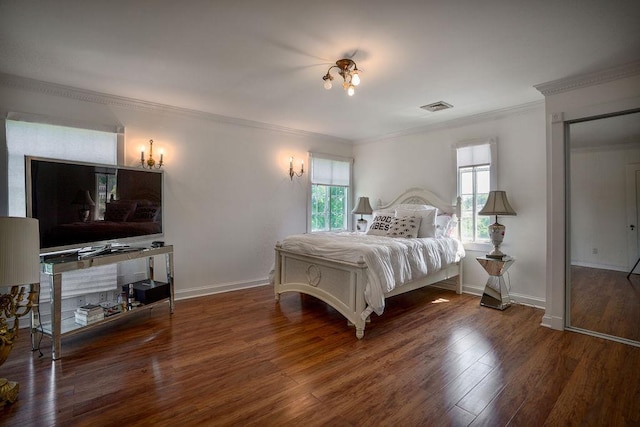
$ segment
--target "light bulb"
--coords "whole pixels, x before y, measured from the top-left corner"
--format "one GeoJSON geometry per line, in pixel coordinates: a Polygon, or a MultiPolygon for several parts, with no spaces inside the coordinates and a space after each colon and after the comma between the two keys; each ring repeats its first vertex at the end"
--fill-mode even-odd
{"type": "Polygon", "coordinates": [[[351,78],[351,82],[354,86],[358,86],[360,83],[360,79],[357,68],[356,70],[354,70],[351,78]]]}
{"type": "Polygon", "coordinates": [[[332,83],[330,79],[325,79],[324,82],[324,87],[326,90],[330,90],[332,87],[332,83]]]}
{"type": "Polygon", "coordinates": [[[355,87],[351,84],[350,84],[347,90],[347,94],[350,96],[353,96],[355,92],[355,87]]]}

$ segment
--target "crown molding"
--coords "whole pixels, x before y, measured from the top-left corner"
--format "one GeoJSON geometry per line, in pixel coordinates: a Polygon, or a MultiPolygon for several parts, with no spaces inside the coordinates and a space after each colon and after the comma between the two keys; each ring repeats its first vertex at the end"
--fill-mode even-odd
{"type": "Polygon", "coordinates": [[[155,113],[169,113],[207,121],[237,125],[290,134],[344,144],[352,144],[353,141],[328,135],[250,120],[219,115],[202,111],[114,95],[28,78],[0,72],[0,85],[12,88],[48,95],[109,106],[155,113]]]}
{"type": "Polygon", "coordinates": [[[596,85],[640,74],[640,60],[599,71],[560,79],[533,86],[545,96],[557,94],[574,90],[580,88],[596,85]]]}
{"type": "Polygon", "coordinates": [[[359,140],[352,142],[356,145],[366,144],[376,142],[422,133],[468,125],[502,118],[514,115],[518,115],[539,109],[544,107],[544,100],[541,100],[515,106],[499,109],[445,121],[408,129],[383,135],[378,137],[359,140]]]}

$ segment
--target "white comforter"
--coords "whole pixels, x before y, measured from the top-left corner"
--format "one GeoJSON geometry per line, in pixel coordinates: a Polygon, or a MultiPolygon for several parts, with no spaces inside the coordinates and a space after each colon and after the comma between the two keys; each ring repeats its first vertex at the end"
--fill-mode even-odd
{"type": "Polygon", "coordinates": [[[379,315],[383,314],[385,304],[384,295],[396,287],[435,272],[452,263],[460,261],[465,255],[463,245],[455,238],[420,238],[410,239],[386,237],[344,232],[342,233],[321,233],[293,235],[286,238],[282,243],[282,248],[289,251],[355,263],[363,259],[367,266],[367,283],[365,287],[365,300],[370,308],[379,315]]]}

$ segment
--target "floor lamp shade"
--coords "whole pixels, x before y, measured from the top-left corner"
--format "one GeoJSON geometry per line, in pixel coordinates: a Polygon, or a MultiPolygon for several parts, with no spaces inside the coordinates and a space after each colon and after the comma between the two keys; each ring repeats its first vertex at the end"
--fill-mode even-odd
{"type": "Polygon", "coordinates": [[[364,232],[367,228],[367,222],[361,215],[370,215],[373,211],[369,201],[369,197],[359,197],[357,205],[352,211],[353,214],[360,214],[361,216],[359,220],[358,218],[357,225],[357,231],[364,232]]]}
{"type": "MultiPolygon", "coordinates": [[[[10,287],[9,293],[0,293],[0,366],[4,363],[8,356],[18,335],[19,325],[19,318],[30,312],[32,308],[38,304],[40,273],[39,250],[39,223],[37,219],[17,217],[0,217],[0,288],[10,287]],[[25,297],[25,285],[29,285],[30,290],[25,297]]],[[[7,403],[13,403],[18,398],[19,384],[0,377],[0,407],[7,403]]]]}
{"type": "Polygon", "coordinates": [[[0,286],[9,286],[39,283],[40,279],[39,245],[39,224],[38,219],[14,217],[0,217],[0,286]]]}

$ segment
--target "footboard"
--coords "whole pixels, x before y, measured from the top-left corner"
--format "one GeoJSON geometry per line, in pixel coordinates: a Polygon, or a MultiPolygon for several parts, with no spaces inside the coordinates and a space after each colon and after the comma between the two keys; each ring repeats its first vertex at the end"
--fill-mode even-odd
{"type": "MultiPolygon", "coordinates": [[[[312,296],[326,303],[341,313],[356,330],[356,336],[359,340],[364,337],[365,326],[372,309],[367,307],[364,295],[367,278],[367,266],[363,259],[357,263],[344,262],[313,256],[303,255],[283,250],[279,242],[275,249],[276,254],[274,282],[275,299],[279,302],[280,294],[286,292],[298,292],[312,296]]],[[[462,275],[461,263],[455,263],[430,275],[397,287],[385,297],[389,297],[421,288],[457,276],[457,282],[454,290],[459,294],[461,293],[462,275]]]]}
{"type": "Polygon", "coordinates": [[[343,262],[297,254],[283,250],[278,242],[276,246],[276,254],[274,284],[275,298],[279,301],[279,294],[286,292],[298,292],[313,296],[325,302],[342,314],[356,329],[356,335],[358,339],[363,338],[366,319],[362,319],[361,315],[366,309],[364,294],[367,267],[364,261],[356,263],[343,262]]]}

